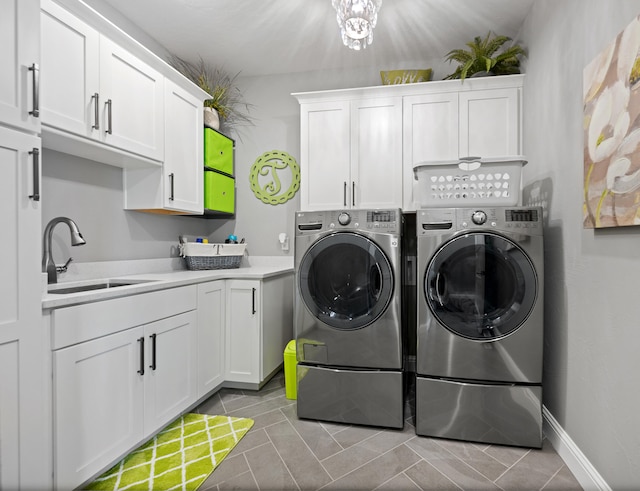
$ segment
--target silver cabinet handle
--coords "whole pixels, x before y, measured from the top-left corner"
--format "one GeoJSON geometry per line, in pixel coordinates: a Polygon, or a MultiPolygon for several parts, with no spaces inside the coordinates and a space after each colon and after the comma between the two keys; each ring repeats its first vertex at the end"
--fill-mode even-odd
{"type": "Polygon", "coordinates": [[[352,181],[352,206],[355,207],[355,183],[356,182],[352,181]]]}
{"type": "Polygon", "coordinates": [[[92,100],[94,101],[94,125],[91,127],[94,129],[99,130],[100,127],[99,122],[99,95],[100,94],[96,93],[92,96],[92,100]]]}
{"type": "Polygon", "coordinates": [[[37,118],[39,117],[39,64],[34,63],[27,69],[32,72],[32,91],[33,107],[32,111],[29,111],[29,114],[37,118]]]}
{"type": "Polygon", "coordinates": [[[108,124],[106,132],[108,134],[112,134],[112,100],[108,99],[105,104],[106,104],[107,108],[107,118],[108,124]]]}
{"type": "Polygon", "coordinates": [[[343,192],[343,201],[345,208],[347,205],[347,183],[348,182],[344,181],[343,192]]]}
{"type": "Polygon", "coordinates": [[[170,193],[169,200],[172,201],[174,200],[174,177],[175,179],[174,173],[170,173],[169,176],[170,189],[170,193]]]}
{"type": "Polygon", "coordinates": [[[33,156],[33,194],[28,197],[34,201],[40,201],[40,164],[39,160],[40,150],[37,148],[33,148],[28,154],[33,156]]]}

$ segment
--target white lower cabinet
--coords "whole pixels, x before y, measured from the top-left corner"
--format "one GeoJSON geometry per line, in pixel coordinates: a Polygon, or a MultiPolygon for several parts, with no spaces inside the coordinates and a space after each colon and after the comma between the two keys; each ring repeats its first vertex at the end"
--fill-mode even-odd
{"type": "Polygon", "coordinates": [[[260,308],[261,283],[257,280],[227,280],[226,290],[227,300],[226,325],[226,373],[225,377],[227,381],[259,384],[261,375],[260,336],[261,313],[260,308]]]}
{"type": "Polygon", "coordinates": [[[143,328],[135,328],[56,351],[53,356],[54,382],[54,458],[56,489],[73,489],[119,457],[144,437],[144,379],[137,373],[140,367],[139,339],[143,337],[143,328]]]}
{"type": "Polygon", "coordinates": [[[52,314],[53,373],[54,486],[58,489],[72,489],[96,475],[172,420],[196,401],[196,324],[196,286],[191,286],[57,309],[52,314]]]}
{"type": "Polygon", "coordinates": [[[260,280],[227,280],[226,292],[227,298],[226,329],[226,369],[225,382],[238,383],[248,388],[258,388],[282,365],[284,348],[293,335],[292,305],[293,301],[293,274],[287,274],[260,280]]]}
{"type": "Polygon", "coordinates": [[[197,314],[197,357],[198,361],[197,378],[197,390],[198,398],[202,397],[220,386],[224,380],[225,370],[225,347],[224,343],[225,325],[225,280],[219,280],[198,285],[197,314]]]}

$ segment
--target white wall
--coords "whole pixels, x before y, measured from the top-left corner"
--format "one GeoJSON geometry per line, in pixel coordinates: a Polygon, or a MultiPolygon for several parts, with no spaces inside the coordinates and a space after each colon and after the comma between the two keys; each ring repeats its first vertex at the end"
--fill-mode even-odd
{"type": "Polygon", "coordinates": [[[192,241],[196,236],[209,237],[221,225],[221,221],[187,217],[160,215],[123,210],[122,169],[45,149],[42,160],[42,229],[53,217],[67,216],[76,222],[86,241],[84,246],[70,247],[69,229],[63,224],[57,225],[54,231],[52,251],[57,264],[63,263],[70,255],[77,262],[176,257],[179,235],[188,235],[192,241]]]}
{"type": "Polygon", "coordinates": [[[637,489],[640,482],[640,419],[637,414],[640,403],[640,357],[637,352],[640,345],[640,305],[637,286],[640,275],[640,260],[638,256],[639,228],[588,230],[582,228],[583,150],[582,70],[640,11],[640,0],[537,0],[524,26],[521,38],[529,53],[524,103],[525,125],[525,152],[530,162],[525,168],[525,181],[541,185],[542,196],[548,203],[545,245],[545,352],[544,403],[595,468],[613,489],[637,489]]]}

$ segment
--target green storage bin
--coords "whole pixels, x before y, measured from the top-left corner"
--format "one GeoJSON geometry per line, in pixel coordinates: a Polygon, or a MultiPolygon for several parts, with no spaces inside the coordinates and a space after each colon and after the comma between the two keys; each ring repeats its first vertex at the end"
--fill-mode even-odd
{"type": "Polygon", "coordinates": [[[205,171],[204,208],[208,210],[219,211],[229,213],[234,213],[235,209],[235,182],[234,178],[212,171],[205,171]]]}
{"type": "Polygon", "coordinates": [[[233,140],[210,128],[204,128],[204,166],[230,175],[234,175],[234,142],[233,140]]]}
{"type": "Polygon", "coordinates": [[[296,349],[296,341],[292,340],[287,345],[284,351],[284,364],[285,386],[285,390],[286,398],[288,399],[297,400],[297,387],[296,372],[297,368],[296,349]]]}

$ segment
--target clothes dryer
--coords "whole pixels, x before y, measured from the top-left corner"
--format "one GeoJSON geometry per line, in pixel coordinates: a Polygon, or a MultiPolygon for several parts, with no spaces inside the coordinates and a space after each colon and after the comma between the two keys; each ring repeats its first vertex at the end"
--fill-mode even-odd
{"type": "Polygon", "coordinates": [[[430,209],[418,210],[416,219],[418,279],[418,302],[416,374],[416,431],[419,435],[540,448],[542,441],[543,271],[543,225],[541,208],[502,207],[498,208],[430,209]]]}
{"type": "Polygon", "coordinates": [[[294,326],[296,338],[297,374],[297,414],[301,418],[401,428],[403,424],[403,355],[401,329],[401,283],[400,279],[402,214],[399,209],[386,210],[340,210],[297,213],[295,227],[295,263],[296,295],[294,307],[294,326]]]}

